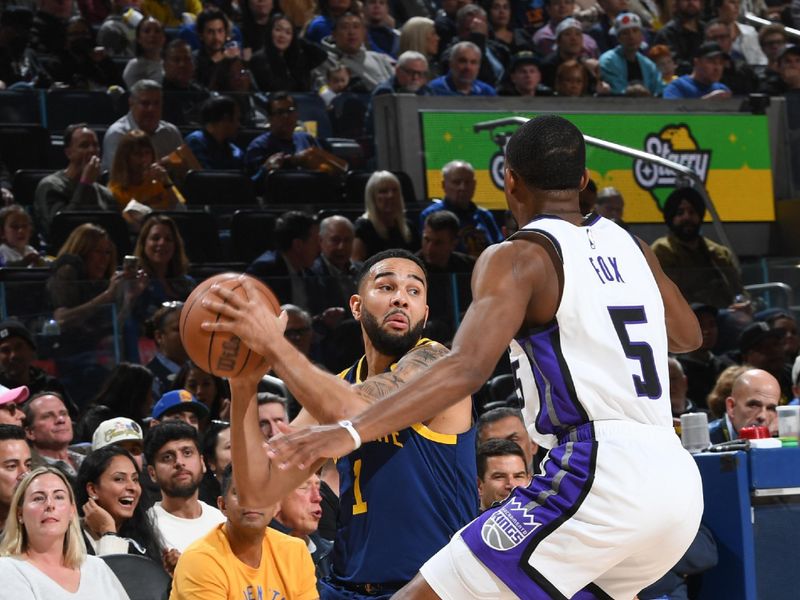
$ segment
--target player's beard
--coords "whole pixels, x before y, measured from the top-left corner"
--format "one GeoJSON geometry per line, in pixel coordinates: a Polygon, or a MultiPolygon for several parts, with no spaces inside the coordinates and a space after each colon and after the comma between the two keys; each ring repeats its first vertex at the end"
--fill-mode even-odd
{"type": "Polygon", "coordinates": [[[382,329],[376,317],[372,314],[365,310],[362,310],[360,322],[375,349],[383,355],[394,357],[401,357],[414,347],[420,338],[424,327],[424,318],[415,324],[409,324],[409,328],[404,334],[391,334],[382,329]]]}

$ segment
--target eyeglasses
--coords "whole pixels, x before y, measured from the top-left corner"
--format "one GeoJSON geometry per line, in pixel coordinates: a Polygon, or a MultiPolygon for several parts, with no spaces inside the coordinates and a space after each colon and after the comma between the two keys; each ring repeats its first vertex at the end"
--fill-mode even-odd
{"type": "Polygon", "coordinates": [[[402,71],[408,75],[413,78],[419,78],[421,79],[427,76],[427,72],[422,70],[417,70],[411,69],[405,66],[399,67],[402,71]]]}

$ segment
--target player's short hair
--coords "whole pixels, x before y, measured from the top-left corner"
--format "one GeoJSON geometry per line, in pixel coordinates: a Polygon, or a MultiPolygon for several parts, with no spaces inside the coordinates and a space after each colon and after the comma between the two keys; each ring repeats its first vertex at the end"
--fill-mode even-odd
{"type": "Polygon", "coordinates": [[[428,272],[422,260],[407,250],[397,248],[382,251],[368,258],[364,262],[358,275],[357,284],[357,289],[360,289],[363,282],[369,274],[371,268],[379,262],[387,259],[398,258],[409,260],[419,266],[423,273],[426,286],[428,279],[428,272]]]}
{"type": "Polygon", "coordinates": [[[155,457],[159,450],[166,444],[173,441],[186,439],[192,441],[200,453],[200,447],[197,429],[183,422],[175,421],[169,421],[159,424],[149,429],[146,434],[144,440],[144,455],[148,465],[155,465],[155,457]]]}
{"type": "Polygon", "coordinates": [[[520,458],[524,466],[526,473],[528,473],[528,467],[524,453],[521,447],[515,442],[505,439],[497,439],[493,438],[486,441],[478,446],[476,456],[477,476],[482,480],[487,470],[488,459],[491,457],[514,455],[520,458]]]}
{"type": "Polygon", "coordinates": [[[578,190],[585,171],[585,145],[582,133],[573,123],[557,115],[541,115],[529,121],[517,129],[506,146],[506,163],[522,180],[528,189],[553,190],[578,190]]]}
{"type": "Polygon", "coordinates": [[[520,409],[511,407],[498,407],[483,413],[479,418],[476,424],[476,439],[480,439],[484,428],[491,424],[509,417],[517,417],[524,426],[524,419],[520,409]]]}

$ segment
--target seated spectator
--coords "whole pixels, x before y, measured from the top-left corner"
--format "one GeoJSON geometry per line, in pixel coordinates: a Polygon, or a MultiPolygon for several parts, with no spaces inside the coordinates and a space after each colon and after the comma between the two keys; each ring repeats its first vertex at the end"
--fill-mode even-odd
{"type": "Polygon", "coordinates": [[[551,89],[541,84],[542,76],[540,68],[540,61],[532,52],[524,51],[516,54],[511,58],[507,82],[503,84],[499,90],[499,94],[505,96],[540,96],[553,94],[551,89]]]}
{"type": "Polygon", "coordinates": [[[694,67],[691,74],[682,76],[675,80],[664,89],[663,98],[668,99],[689,99],[693,98],[708,99],[722,99],[731,97],[731,92],[729,88],[720,82],[725,66],[726,55],[717,43],[704,43],[698,50],[694,62],[694,67]]]}
{"type": "Polygon", "coordinates": [[[439,38],[439,49],[441,50],[450,45],[452,40],[457,35],[456,16],[458,9],[465,5],[464,1],[454,0],[443,0],[434,17],[434,24],[436,33],[439,38]]]}
{"type": "Polygon", "coordinates": [[[156,310],[154,314],[148,319],[145,325],[146,336],[156,341],[156,352],[154,358],[145,366],[154,374],[153,389],[153,398],[159,398],[174,386],[174,380],[182,364],[188,359],[179,334],[179,323],[180,313],[183,306],[183,302],[167,302],[156,310]]]}
{"type": "Polygon", "coordinates": [[[160,487],[162,500],[148,510],[148,516],[165,544],[164,562],[168,572],[172,573],[179,557],[192,543],[201,538],[215,526],[225,521],[225,517],[218,509],[199,500],[198,490],[205,469],[200,452],[196,429],[184,423],[169,422],[152,427],[145,436],[145,456],[149,475],[160,487]]]}
{"type": "Polygon", "coordinates": [[[687,396],[693,403],[702,409],[708,408],[707,398],[725,367],[726,363],[711,351],[717,345],[718,333],[717,316],[718,310],[714,307],[706,304],[694,303],[691,306],[699,322],[702,334],[702,341],[700,347],[691,352],[676,356],[688,381],[687,396]]]}
{"type": "Polygon", "coordinates": [[[196,397],[186,390],[182,389],[177,389],[166,393],[154,404],[151,414],[150,423],[151,428],[161,423],[180,421],[199,431],[200,427],[200,422],[208,417],[208,409],[206,405],[198,401],[196,397]]]}
{"type": "Polygon", "coordinates": [[[31,48],[38,54],[44,54],[55,55],[66,47],[67,39],[66,31],[67,21],[72,15],[73,3],[67,0],[40,0],[36,3],[38,8],[35,13],[30,31],[31,48]]]}
{"type": "Polygon", "coordinates": [[[318,4],[319,14],[308,23],[304,36],[309,42],[320,43],[327,37],[333,33],[335,21],[347,12],[351,11],[355,13],[360,12],[359,6],[352,0],[319,0],[318,4]]]}
{"type": "Polygon", "coordinates": [[[153,398],[152,392],[154,376],[147,368],[141,365],[127,362],[122,362],[115,366],[91,402],[89,406],[98,406],[102,405],[108,407],[115,416],[134,421],[140,429],[150,415],[153,398]]]}
{"type": "MultiPolygon", "coordinates": [[[[553,52],[558,35],[558,27],[565,19],[572,18],[575,11],[575,0],[547,0],[547,13],[549,17],[547,24],[537,30],[533,37],[534,49],[542,56],[546,56],[553,52]]],[[[586,57],[596,58],[599,56],[597,44],[591,36],[584,33],[581,27],[582,44],[586,57]]]]}
{"type": "Polygon", "coordinates": [[[143,470],[143,435],[141,426],[136,422],[125,417],[116,417],[101,422],[92,434],[91,447],[92,453],[108,446],[114,446],[124,450],[132,457],[140,472],[143,470]]]}
{"type": "Polygon", "coordinates": [[[451,49],[449,60],[449,71],[447,75],[441,76],[431,81],[429,86],[435,96],[495,96],[496,92],[493,86],[478,79],[481,62],[481,53],[479,48],[471,42],[466,41],[456,43],[451,49]]]}
{"type": "Polygon", "coordinates": [[[25,425],[26,435],[31,446],[34,464],[55,466],[71,478],[75,477],[85,455],[69,449],[73,436],[73,428],[66,402],[62,396],[56,392],[49,391],[33,394],[25,406],[25,425]]]}
{"type": "Polygon", "coordinates": [[[208,96],[208,91],[194,80],[195,71],[191,48],[184,40],[174,39],[167,44],[164,54],[163,109],[163,117],[165,121],[182,125],[186,124],[199,123],[199,107],[208,96]]]}
{"type": "Polygon", "coordinates": [[[602,55],[599,62],[601,79],[608,84],[612,95],[626,95],[630,86],[637,83],[643,85],[651,96],[660,96],[663,90],[663,84],[661,74],[656,65],[640,51],[644,38],[641,20],[635,13],[625,12],[619,14],[615,21],[615,31],[620,44],[602,55]]]}
{"type": "Polygon", "coordinates": [[[740,360],[741,364],[764,370],[772,375],[778,382],[781,389],[781,395],[780,404],[786,404],[792,397],[791,366],[784,361],[783,341],[785,337],[783,330],[770,328],[768,324],[762,321],[755,321],[746,327],[741,333],[739,341],[740,360]]]}
{"type": "Polygon", "coordinates": [[[503,240],[501,232],[491,213],[473,202],[476,184],[473,166],[465,161],[455,160],[446,164],[442,169],[444,198],[435,201],[422,211],[419,223],[424,226],[425,219],[432,213],[443,210],[447,210],[455,214],[459,221],[458,245],[456,249],[475,258],[488,246],[503,240]]]}
{"type": "Polygon", "coordinates": [[[122,80],[114,63],[105,53],[103,49],[95,47],[92,30],[88,22],[82,17],[76,16],[69,20],[66,29],[66,45],[57,51],[52,60],[47,62],[47,69],[53,81],[73,89],[98,90],[105,91],[109,86],[122,84],[122,80]]]}
{"type": "Polygon", "coordinates": [[[269,35],[270,29],[269,25],[275,4],[272,0],[248,0],[239,4],[241,15],[240,25],[242,36],[242,57],[249,61],[255,53],[263,49],[266,40],[269,35]]]}
{"type": "Polygon", "coordinates": [[[142,9],[145,14],[156,19],[166,27],[172,28],[181,26],[185,21],[183,15],[187,13],[196,17],[200,14],[202,7],[200,0],[178,0],[174,1],[162,0],[143,0],[142,9]]]}
{"type": "Polygon", "coordinates": [[[280,597],[310,600],[318,597],[313,563],[305,543],[267,527],[272,512],[267,508],[244,508],[240,506],[233,479],[231,465],[223,476],[222,495],[217,502],[226,518],[225,522],[215,527],[184,552],[178,562],[171,594],[172,600],[190,600],[201,596],[210,589],[218,591],[220,597],[234,598],[243,590],[252,590],[252,595],[257,598],[280,597]]]}
{"type": "Polygon", "coordinates": [[[776,72],[778,59],[787,44],[787,36],[783,25],[776,23],[770,23],[759,30],[759,44],[762,51],[767,58],[767,64],[765,68],[765,73],[776,72]]]}
{"type": "Polygon", "coordinates": [[[750,426],[765,426],[769,428],[771,435],[777,435],[777,415],[776,408],[779,403],[781,394],[780,387],[776,379],[765,371],[758,369],[749,369],[740,374],[734,381],[730,396],[725,399],[725,416],[709,423],[710,442],[714,444],[739,438],[741,429],[750,426]]]}
{"type": "Polygon", "coordinates": [[[489,39],[495,43],[501,45],[506,58],[521,52],[533,50],[532,40],[525,30],[516,28],[513,22],[511,4],[508,0],[483,0],[482,5],[486,13],[489,26],[489,39]]]}
{"type": "Polygon", "coordinates": [[[701,235],[700,231],[705,213],[705,204],[699,193],[691,188],[677,188],[668,197],[663,206],[664,219],[669,231],[668,235],[655,240],[651,246],[666,274],[672,279],[688,302],[700,302],[720,308],[726,308],[733,304],[736,295],[743,292],[739,274],[734,265],[731,250],[701,235]]]}
{"type": "Polygon", "coordinates": [[[298,306],[291,304],[285,304],[281,306],[281,310],[286,312],[287,316],[286,330],[284,332],[284,337],[300,352],[306,357],[311,358],[311,352],[313,337],[313,332],[312,327],[313,321],[310,313],[298,306]]]}
{"type": "Polygon", "coordinates": [[[779,56],[777,63],[777,78],[772,78],[769,87],[769,93],[774,96],[781,95],[796,94],[800,89],[800,46],[791,45],[786,47],[779,56]]]}
{"type": "Polygon", "coordinates": [[[321,220],[319,229],[320,249],[320,254],[315,260],[310,270],[319,277],[325,290],[322,309],[337,306],[349,312],[349,301],[351,296],[357,292],[357,276],[361,266],[360,262],[351,260],[355,234],[353,223],[348,219],[338,214],[321,220]]]}
{"type": "Polygon", "coordinates": [[[478,493],[480,501],[480,510],[485,510],[489,508],[495,503],[504,501],[514,488],[520,486],[527,486],[530,482],[531,477],[525,455],[519,445],[512,441],[492,438],[478,445],[476,456],[478,481],[478,493]]]}
{"type": "Polygon", "coordinates": [[[220,77],[219,70],[227,66],[222,60],[229,58],[240,57],[239,46],[225,45],[230,35],[230,24],[224,13],[216,8],[206,8],[198,17],[196,25],[197,33],[200,39],[200,46],[193,54],[196,70],[196,80],[203,86],[209,89],[214,89],[211,84],[220,77]]]}
{"type": "Polygon", "coordinates": [[[125,134],[135,130],[144,131],[150,138],[156,153],[156,157],[159,161],[180,146],[183,138],[177,128],[172,124],[162,120],[162,89],[159,83],[149,80],[140,80],[131,87],[129,101],[129,112],[111,125],[104,136],[103,145],[103,167],[107,169],[111,167],[117,147],[125,134]]]}
{"type": "Polygon", "coordinates": [[[334,100],[341,94],[346,92],[350,84],[350,71],[343,65],[334,65],[326,68],[325,79],[325,85],[320,88],[318,92],[329,111],[334,100]]]}
{"type": "MultiPolygon", "coordinates": [[[[379,95],[386,94],[410,93],[422,96],[432,95],[432,91],[427,84],[428,80],[428,63],[423,54],[413,51],[405,51],[398,59],[393,76],[380,84],[372,92],[372,98],[379,95]]],[[[370,113],[373,108],[370,104],[370,113]]]]}
{"type": "Polygon", "coordinates": [[[206,469],[204,476],[199,489],[199,499],[205,503],[213,506],[221,493],[221,486],[222,476],[226,467],[231,463],[230,423],[223,421],[212,421],[202,438],[202,455],[206,469]]]}
{"type": "Polygon", "coordinates": [[[366,0],[364,4],[364,14],[367,30],[367,45],[369,49],[378,52],[397,58],[399,51],[399,40],[400,34],[398,30],[394,28],[394,20],[389,11],[389,0],[366,0]]]}
{"type": "Polygon", "coordinates": [[[139,297],[136,314],[141,323],[166,302],[185,300],[195,285],[194,280],[188,276],[188,259],[185,253],[183,240],[174,221],[168,216],[155,214],[148,217],[139,234],[134,251],[140,262],[141,267],[149,278],[148,286],[139,297]]]}
{"type": "Polygon", "coordinates": [[[731,30],[728,25],[716,19],[707,23],[705,29],[705,38],[707,42],[718,43],[724,54],[724,70],[720,81],[730,89],[733,95],[746,95],[758,91],[760,84],[759,79],[754,69],[735,53],[732,52],[732,45],[731,30]]]}
{"type": "Polygon", "coordinates": [[[363,261],[374,254],[390,248],[402,248],[408,250],[416,250],[419,246],[414,227],[406,217],[404,200],[399,180],[390,171],[376,171],[370,176],[365,188],[365,213],[356,220],[352,259],[356,261],[363,261]]]}
{"type": "Polygon", "coordinates": [[[677,77],[676,72],[677,66],[673,58],[672,53],[668,46],[662,44],[653,46],[647,51],[647,55],[657,66],[661,74],[662,82],[665,86],[672,82],[677,77]]]}
{"type": "MultiPolygon", "coordinates": [[[[765,66],[769,60],[760,48],[758,33],[754,27],[739,21],[741,14],[741,0],[714,0],[712,4],[717,13],[717,20],[727,26],[732,40],[732,48],[725,50],[734,60],[738,59],[751,66],[765,66]]],[[[707,33],[705,38],[709,39],[707,33]]]]}
{"type": "Polygon", "coordinates": [[[245,155],[245,165],[247,172],[257,184],[262,184],[268,172],[283,168],[291,168],[295,165],[294,156],[302,151],[319,145],[315,137],[308,133],[294,130],[298,121],[297,110],[294,99],[286,92],[278,92],[270,95],[267,106],[267,110],[270,126],[269,131],[256,137],[248,146],[245,155]]]}
{"type": "Polygon", "coordinates": [[[162,543],[143,506],[140,468],[130,454],[120,446],[110,444],[91,452],[82,463],[75,485],[76,500],[82,520],[83,537],[89,554],[99,556],[114,554],[132,554],[149,558],[158,564],[162,563],[162,543]]]}
{"type": "Polygon", "coordinates": [[[316,278],[310,269],[319,253],[319,227],[315,218],[307,213],[296,211],[287,211],[276,220],[273,236],[276,250],[267,251],[254,260],[248,267],[246,272],[267,282],[282,304],[291,303],[308,310],[317,286],[316,278]]]}
{"type": "Polygon", "coordinates": [[[702,408],[698,407],[687,395],[688,387],[688,378],[684,372],[681,364],[677,359],[670,357],[668,360],[670,402],[673,421],[677,427],[680,423],[680,416],[684,414],[700,412],[705,412],[702,408]]]}
{"type": "Polygon", "coordinates": [[[201,110],[201,117],[202,129],[188,134],[185,139],[186,143],[204,169],[214,169],[243,170],[244,162],[244,154],[240,148],[233,143],[240,128],[240,109],[236,101],[229,97],[223,96],[216,96],[206,101],[201,110]]]}
{"type": "Polygon", "coordinates": [[[70,596],[128,600],[128,595],[111,569],[99,558],[87,555],[81,536],[74,493],[67,478],[56,468],[40,467],[26,475],[20,483],[10,505],[0,546],[0,576],[5,596],[15,598],[30,598],[37,600],[70,596]]]}
{"type": "Polygon", "coordinates": [[[34,206],[38,227],[45,238],[49,237],[50,225],[56,213],[61,211],[86,209],[93,210],[117,210],[117,204],[109,190],[97,182],[101,169],[100,149],[97,136],[84,122],[66,127],[64,134],[64,152],[68,160],[67,167],[43,178],[36,188],[34,206]]]}
{"type": "Polygon", "coordinates": [[[458,236],[461,228],[458,216],[447,210],[440,210],[429,214],[424,221],[421,239],[421,249],[415,254],[424,261],[429,274],[438,273],[471,273],[476,262],[473,257],[455,250],[458,244],[458,236]]]}
{"type": "Polygon", "coordinates": [[[725,401],[727,397],[731,395],[734,382],[740,375],[749,369],[749,366],[737,365],[733,365],[726,368],[720,374],[712,390],[707,397],[707,405],[711,415],[718,419],[725,416],[726,412],[725,401]]]}
{"type": "Polygon", "coordinates": [[[571,17],[561,21],[556,30],[555,46],[552,52],[543,58],[540,67],[544,84],[550,87],[555,87],[556,71],[563,62],[574,60],[585,66],[587,77],[587,89],[589,93],[593,94],[597,85],[597,61],[585,57],[581,25],[578,20],[571,17]]]}
{"type": "MultiPolygon", "coordinates": [[[[107,53],[113,57],[124,57],[131,58],[135,57],[136,27],[143,18],[141,11],[132,7],[130,0],[111,0],[110,5],[110,13],[104,20],[97,33],[97,43],[105,48],[107,53]]],[[[104,5],[103,1],[95,4],[104,5]]]]}
{"type": "Polygon", "coordinates": [[[123,210],[133,199],[155,210],[175,210],[183,207],[185,200],[172,181],[165,168],[156,161],[156,152],[151,138],[142,130],[133,130],[123,135],[117,147],[110,171],[108,187],[114,196],[120,210],[123,210]]]}
{"type": "Polygon", "coordinates": [[[29,214],[21,205],[12,204],[0,209],[0,264],[9,267],[18,267],[22,266],[35,267],[42,267],[48,264],[48,260],[44,258],[29,244],[33,225],[29,214]]]}
{"type": "Polygon", "coordinates": [[[215,420],[220,419],[225,420],[229,419],[230,401],[230,394],[227,385],[223,379],[210,374],[203,370],[191,361],[187,361],[175,376],[174,389],[186,389],[200,402],[208,408],[209,418],[215,420]]]}
{"type": "Polygon", "coordinates": [[[490,410],[481,415],[476,425],[477,442],[479,446],[492,439],[501,439],[513,442],[521,448],[525,457],[526,464],[530,466],[528,473],[536,472],[535,463],[535,454],[538,449],[538,445],[532,441],[527,431],[521,411],[515,408],[502,407],[490,410]]]}
{"type": "Polygon", "coordinates": [[[266,441],[280,432],[277,424],[289,424],[289,419],[286,400],[280,396],[267,392],[258,393],[257,399],[259,426],[266,441]]]}
{"type": "Polygon", "coordinates": [[[348,90],[357,93],[370,93],[375,87],[393,74],[394,61],[388,55],[365,49],[366,31],[363,19],[358,13],[347,12],[337,18],[331,37],[322,41],[322,45],[328,54],[327,60],[314,70],[316,86],[320,87],[324,82],[326,70],[331,66],[341,64],[347,67],[352,77],[348,90]]]}
{"type": "Polygon", "coordinates": [[[767,323],[771,329],[775,329],[783,332],[783,337],[781,341],[784,354],[784,361],[786,365],[791,367],[794,363],[800,349],[800,337],[798,337],[798,331],[796,319],[790,310],[782,308],[773,308],[760,311],[753,316],[755,321],[763,321],[767,323]]]}
{"type": "MultiPolygon", "coordinates": [[[[27,8],[10,6],[6,6],[0,15],[0,85],[7,88],[15,84],[19,87],[28,88],[32,87],[41,88],[48,88],[52,83],[50,76],[37,53],[30,45],[30,32],[33,19],[33,14],[27,8]]],[[[3,185],[4,191],[7,186],[3,185]]]]}
{"type": "Polygon", "coordinates": [[[429,18],[422,16],[416,16],[411,18],[403,24],[400,30],[399,47],[399,53],[402,54],[409,51],[414,51],[421,54],[425,57],[430,69],[435,69],[438,62],[437,58],[439,54],[439,43],[440,39],[438,35],[433,21],[429,18]]]}
{"type": "MultiPolygon", "coordinates": [[[[617,34],[614,24],[618,15],[625,12],[636,12],[629,4],[628,0],[598,0],[599,14],[595,23],[591,25],[587,33],[594,39],[598,47],[598,51],[601,55],[619,45],[617,34]]],[[[643,15],[638,15],[641,20],[643,15]]],[[[651,27],[651,22],[646,25],[651,27]]]]}
{"type": "Polygon", "coordinates": [[[287,91],[292,92],[312,92],[312,71],[327,60],[327,53],[318,46],[296,36],[292,23],[285,15],[278,13],[271,17],[262,47],[253,56],[250,62],[250,69],[259,90],[265,92],[287,91]]]}
{"type": "Polygon", "coordinates": [[[162,84],[164,77],[164,68],[162,56],[166,40],[163,27],[160,22],[151,17],[146,17],[140,21],[136,28],[135,57],[128,62],[123,73],[124,84],[130,89],[137,81],[144,79],[152,80],[162,84]]]}
{"type": "Polygon", "coordinates": [[[270,526],[275,529],[290,536],[301,539],[306,545],[314,562],[317,579],[331,575],[333,543],[321,537],[318,533],[319,522],[322,516],[320,480],[318,475],[312,474],[306,481],[288,494],[279,502],[270,526]]]}
{"type": "Polygon", "coordinates": [[[36,345],[30,331],[21,323],[15,320],[0,321],[0,384],[10,389],[26,386],[32,395],[46,390],[50,390],[65,394],[64,386],[60,381],[33,364],[36,358],[36,345]]]}
{"type": "MultiPolygon", "coordinates": [[[[26,386],[22,386],[12,389],[10,389],[4,386],[0,386],[0,425],[14,425],[20,427],[24,425],[24,415],[21,406],[29,396],[29,391],[26,386]]],[[[0,522],[2,522],[2,517],[0,514],[0,522]]]]}
{"type": "Polygon", "coordinates": [[[701,12],[703,8],[702,0],[675,0],[673,11],[673,18],[658,31],[654,39],[654,44],[664,44],[670,48],[678,65],[678,74],[688,73],[692,68],[692,62],[698,54],[698,51],[704,40],[704,25],[701,19],[701,12]]]}
{"type": "Polygon", "coordinates": [[[209,89],[215,92],[227,93],[239,104],[242,125],[252,128],[264,128],[267,121],[265,101],[262,94],[256,95],[251,73],[240,57],[226,58],[220,62],[212,79],[209,83],[209,89]]]}
{"type": "Polygon", "coordinates": [[[623,218],[625,202],[622,195],[619,190],[613,187],[603,187],[597,194],[595,206],[595,212],[603,217],[613,221],[621,226],[625,226],[623,218]]]}
{"type": "Polygon", "coordinates": [[[479,69],[477,75],[479,80],[494,87],[503,79],[509,59],[508,51],[504,45],[489,39],[489,30],[486,12],[479,6],[475,4],[467,4],[459,9],[456,17],[457,35],[452,41],[442,52],[440,58],[440,71],[447,74],[451,61],[451,55],[456,45],[462,42],[471,42],[477,47],[480,53],[479,69]]]}
{"type": "Polygon", "coordinates": [[[24,430],[19,426],[6,423],[0,423],[0,463],[3,467],[0,471],[0,539],[2,539],[2,527],[5,523],[14,493],[18,484],[31,469],[31,452],[27,443],[24,430]]]}

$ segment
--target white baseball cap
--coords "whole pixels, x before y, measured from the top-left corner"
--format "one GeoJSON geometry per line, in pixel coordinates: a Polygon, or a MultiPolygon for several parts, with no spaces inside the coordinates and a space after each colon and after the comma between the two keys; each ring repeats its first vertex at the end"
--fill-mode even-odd
{"type": "Polygon", "coordinates": [[[95,431],[92,438],[92,450],[94,451],[109,445],[124,441],[136,441],[143,442],[143,437],[141,427],[134,421],[128,418],[122,417],[118,417],[101,422],[95,431]]]}

